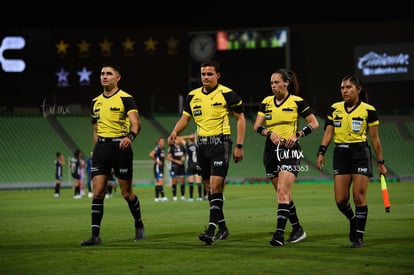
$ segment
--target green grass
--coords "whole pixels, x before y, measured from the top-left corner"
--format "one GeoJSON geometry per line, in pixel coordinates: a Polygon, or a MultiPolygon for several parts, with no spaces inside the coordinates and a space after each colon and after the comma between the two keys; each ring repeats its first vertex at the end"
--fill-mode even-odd
{"type": "MultiPolygon", "coordinates": [[[[0,274],[241,274],[412,274],[414,267],[412,259],[414,250],[414,195],[414,183],[397,183],[388,184],[391,212],[385,213],[379,183],[371,183],[368,192],[369,215],[366,229],[364,247],[360,249],[349,249],[348,223],[335,207],[332,184],[294,184],[293,195],[302,224],[308,236],[304,241],[294,244],[287,244],[283,247],[271,247],[268,242],[274,229],[277,205],[274,190],[270,184],[230,185],[226,187],[224,209],[230,233],[229,239],[207,246],[198,240],[198,234],[202,232],[208,220],[208,202],[154,202],[154,191],[152,186],[134,188],[140,198],[143,218],[146,228],[146,239],[141,242],[133,242],[133,223],[127,205],[119,193],[105,201],[105,212],[101,228],[103,245],[95,247],[81,247],[80,241],[90,237],[90,199],[74,200],[72,189],[64,189],[60,198],[54,198],[52,189],[0,191],[0,274]]],[[[171,189],[166,186],[166,195],[171,198],[171,189]]],[[[289,234],[291,230],[289,223],[285,235],[289,234]]]]}

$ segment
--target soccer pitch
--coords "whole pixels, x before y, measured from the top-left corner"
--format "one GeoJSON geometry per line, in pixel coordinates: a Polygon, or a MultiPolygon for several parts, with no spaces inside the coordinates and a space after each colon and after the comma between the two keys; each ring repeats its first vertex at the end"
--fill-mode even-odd
{"type": "MultiPolygon", "coordinates": [[[[412,259],[414,254],[414,182],[394,182],[388,184],[391,212],[385,213],[379,182],[371,182],[367,197],[369,210],[363,249],[351,249],[348,237],[348,223],[336,208],[333,195],[333,185],[329,183],[295,183],[292,193],[300,219],[308,238],[298,243],[275,248],[268,243],[275,229],[277,204],[274,190],[270,184],[228,184],[225,189],[224,211],[230,234],[229,238],[207,246],[197,239],[208,223],[208,201],[184,201],[154,202],[154,190],[152,186],[134,187],[140,198],[143,219],[147,238],[143,241],[135,242],[133,221],[126,203],[119,193],[105,201],[105,210],[101,228],[102,246],[81,247],[79,242],[90,237],[90,198],[75,200],[71,189],[63,189],[61,198],[53,198],[53,189],[0,190],[0,274],[412,274],[414,267],[412,259]]],[[[288,222],[285,234],[285,240],[292,229],[288,222]]],[[[171,200],[171,188],[165,187],[166,194],[171,200]]]]}

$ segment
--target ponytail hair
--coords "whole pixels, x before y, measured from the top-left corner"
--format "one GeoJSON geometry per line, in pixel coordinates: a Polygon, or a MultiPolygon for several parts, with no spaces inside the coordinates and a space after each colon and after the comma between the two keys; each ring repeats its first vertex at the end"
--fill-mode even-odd
{"type": "Polygon", "coordinates": [[[287,69],[280,68],[282,69],[277,69],[274,73],[280,74],[283,80],[285,81],[289,81],[288,87],[287,88],[290,94],[297,95],[299,94],[299,82],[297,78],[295,73],[291,70],[287,69]]]}

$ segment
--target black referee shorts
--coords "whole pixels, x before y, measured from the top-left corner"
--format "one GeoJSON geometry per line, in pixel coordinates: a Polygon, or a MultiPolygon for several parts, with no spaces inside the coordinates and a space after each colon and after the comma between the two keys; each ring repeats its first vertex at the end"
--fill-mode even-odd
{"type": "Polygon", "coordinates": [[[336,144],[334,149],[333,164],[333,171],[334,175],[349,174],[362,174],[371,177],[373,176],[372,169],[372,161],[371,150],[367,143],[363,142],[363,143],[336,144]]]}
{"type": "Polygon", "coordinates": [[[210,176],[219,176],[226,177],[228,172],[231,157],[232,141],[227,140],[212,144],[198,144],[198,149],[197,160],[198,164],[201,169],[201,175],[204,181],[210,178],[210,176]]]}
{"type": "Polygon", "coordinates": [[[92,168],[92,177],[96,175],[106,175],[109,177],[111,173],[111,169],[114,168],[115,176],[120,179],[124,180],[128,180],[132,179],[133,173],[133,152],[131,147],[126,148],[128,149],[121,150],[119,146],[119,142],[114,142],[110,141],[108,142],[97,142],[95,145],[92,158],[93,167],[92,168]]]}

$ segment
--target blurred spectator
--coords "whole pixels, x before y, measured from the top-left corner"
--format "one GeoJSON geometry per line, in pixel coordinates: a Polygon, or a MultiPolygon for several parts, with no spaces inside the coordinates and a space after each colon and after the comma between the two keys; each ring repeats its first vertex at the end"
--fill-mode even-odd
{"type": "Polygon", "coordinates": [[[60,189],[62,181],[63,175],[63,167],[65,164],[64,156],[62,153],[58,152],[56,154],[56,158],[54,162],[55,164],[55,182],[54,197],[60,197],[60,189]]]}
{"type": "Polygon", "coordinates": [[[164,188],[164,177],[165,149],[165,138],[161,137],[158,137],[155,148],[149,153],[149,156],[154,160],[153,169],[155,180],[155,202],[162,201],[168,201],[168,199],[165,195],[164,188]]]}
{"type": "Polygon", "coordinates": [[[72,177],[74,181],[73,187],[74,191],[74,199],[78,199],[82,198],[80,191],[81,187],[81,160],[82,154],[80,150],[79,149],[74,152],[73,156],[70,161],[69,165],[72,177]]]}
{"type": "Polygon", "coordinates": [[[185,200],[185,167],[186,155],[185,148],[183,145],[180,137],[177,137],[174,142],[174,144],[170,146],[167,157],[171,164],[171,172],[172,188],[173,200],[176,201],[177,199],[177,190],[178,182],[180,185],[181,200],[185,200]]]}
{"type": "Polygon", "coordinates": [[[185,146],[186,152],[186,175],[189,188],[189,201],[194,201],[194,184],[196,184],[198,192],[198,196],[197,200],[202,201],[203,199],[203,192],[204,186],[202,183],[200,172],[200,168],[197,163],[197,146],[195,143],[195,134],[185,136],[181,136],[183,145],[185,146]]]}

